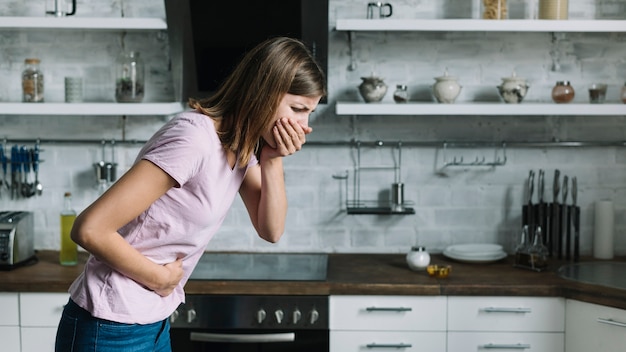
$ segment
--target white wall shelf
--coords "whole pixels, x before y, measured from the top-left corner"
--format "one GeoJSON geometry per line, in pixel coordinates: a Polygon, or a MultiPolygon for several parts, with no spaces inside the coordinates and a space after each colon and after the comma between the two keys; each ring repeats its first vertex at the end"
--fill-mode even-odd
{"type": "Polygon", "coordinates": [[[505,32],[626,32],[626,21],[620,20],[488,20],[466,19],[343,19],[338,19],[336,23],[336,30],[341,31],[444,31],[448,32],[455,31],[482,31],[505,32]]]}
{"type": "Polygon", "coordinates": [[[166,30],[167,26],[166,21],[161,18],[102,18],[80,17],[16,17],[0,16],[0,29],[69,29],[92,30],[138,30],[142,31],[159,30],[166,30]]]}
{"type": "Polygon", "coordinates": [[[626,104],[570,104],[536,103],[509,104],[501,103],[462,103],[450,104],[424,103],[410,103],[404,104],[382,103],[336,102],[336,115],[403,115],[436,116],[446,115],[465,116],[477,115],[482,116],[626,116],[626,104]]]}
{"type": "Polygon", "coordinates": [[[47,116],[54,115],[77,116],[141,116],[146,115],[167,116],[176,114],[184,110],[184,104],[177,102],[166,102],[164,103],[0,103],[0,116],[5,115],[38,115],[47,116]]]}

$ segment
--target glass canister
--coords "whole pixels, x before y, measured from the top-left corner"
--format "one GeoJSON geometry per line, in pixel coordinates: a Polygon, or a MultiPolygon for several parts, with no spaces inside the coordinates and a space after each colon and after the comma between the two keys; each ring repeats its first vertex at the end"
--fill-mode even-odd
{"type": "Polygon", "coordinates": [[[144,78],[144,64],[140,56],[139,52],[133,51],[121,53],[116,62],[116,81],[115,98],[117,102],[141,102],[143,99],[145,91],[144,78]]]}
{"type": "Polygon", "coordinates": [[[25,67],[22,73],[23,102],[44,102],[44,76],[42,71],[40,68],[40,59],[36,58],[27,58],[24,62],[25,67]]]}
{"type": "Polygon", "coordinates": [[[575,90],[571,85],[569,81],[558,81],[553,88],[552,93],[552,98],[555,103],[569,103],[574,99],[575,95],[575,90]]]}
{"type": "Polygon", "coordinates": [[[393,98],[396,103],[405,103],[409,101],[408,89],[407,85],[396,85],[396,89],[393,95],[393,98]]]}
{"type": "Polygon", "coordinates": [[[482,19],[494,19],[499,20],[508,18],[508,11],[507,0],[482,0],[482,19]]]}
{"type": "Polygon", "coordinates": [[[539,6],[538,17],[539,19],[562,20],[568,19],[568,0],[539,0],[539,6]]]}

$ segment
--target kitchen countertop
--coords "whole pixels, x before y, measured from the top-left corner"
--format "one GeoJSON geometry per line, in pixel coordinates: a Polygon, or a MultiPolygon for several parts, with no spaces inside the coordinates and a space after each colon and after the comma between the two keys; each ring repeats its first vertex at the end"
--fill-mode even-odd
{"type": "MultiPolygon", "coordinates": [[[[404,254],[328,254],[328,278],[324,281],[217,281],[191,280],[186,285],[186,294],[247,294],[270,295],[451,295],[474,296],[535,296],[562,297],[619,308],[626,309],[626,290],[599,285],[583,283],[562,278],[555,271],[566,262],[551,261],[548,271],[538,273],[513,267],[513,256],[508,257],[498,262],[485,264],[462,263],[451,260],[439,254],[431,254],[431,264],[452,264],[451,274],[445,279],[432,278],[425,272],[414,272],[407,267],[404,254]]],[[[40,259],[36,264],[22,267],[9,271],[0,271],[0,292],[66,292],[71,283],[80,273],[87,257],[87,253],[81,252],[79,256],[79,266],[65,267],[58,264],[58,251],[40,251],[36,256],[40,259]]],[[[591,258],[583,258],[581,262],[598,261],[591,258]]],[[[613,261],[625,262],[626,258],[620,257],[613,261]]]]}

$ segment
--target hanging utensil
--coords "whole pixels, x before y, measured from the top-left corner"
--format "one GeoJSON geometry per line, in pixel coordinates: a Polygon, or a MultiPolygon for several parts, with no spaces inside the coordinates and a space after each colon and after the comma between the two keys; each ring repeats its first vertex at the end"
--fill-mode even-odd
{"type": "Polygon", "coordinates": [[[558,256],[558,260],[563,258],[563,254],[567,255],[567,247],[569,240],[567,237],[567,230],[568,226],[567,219],[568,215],[566,202],[568,193],[568,177],[566,174],[563,178],[562,189],[562,202],[560,206],[561,208],[561,229],[559,236],[560,240],[558,256]]]}
{"type": "Polygon", "coordinates": [[[43,191],[43,186],[39,180],[38,176],[39,172],[40,156],[40,152],[39,143],[36,143],[34,148],[32,150],[31,148],[32,164],[32,168],[35,174],[35,178],[34,187],[35,193],[39,196],[41,196],[43,191]]]}
{"type": "Polygon", "coordinates": [[[552,257],[554,252],[557,251],[558,245],[560,243],[558,240],[558,236],[560,229],[560,208],[558,202],[558,197],[560,189],[560,172],[557,168],[554,173],[553,188],[553,197],[552,202],[550,206],[550,228],[549,239],[548,244],[549,256],[552,257]]]}
{"type": "MultiPolygon", "coordinates": [[[[544,201],[544,194],[545,184],[544,177],[545,179],[545,174],[544,170],[540,169],[538,173],[537,187],[538,189],[538,203],[536,207],[536,222],[537,227],[541,228],[542,233],[546,233],[547,224],[547,209],[546,204],[544,201]]],[[[547,236],[542,236],[543,240],[542,245],[546,245],[547,240],[547,236]]]]}
{"type": "Polygon", "coordinates": [[[535,174],[533,170],[530,170],[526,183],[525,188],[527,191],[525,202],[522,208],[522,226],[528,226],[530,235],[532,238],[533,228],[533,209],[532,200],[534,189],[534,176],[535,174]]]}

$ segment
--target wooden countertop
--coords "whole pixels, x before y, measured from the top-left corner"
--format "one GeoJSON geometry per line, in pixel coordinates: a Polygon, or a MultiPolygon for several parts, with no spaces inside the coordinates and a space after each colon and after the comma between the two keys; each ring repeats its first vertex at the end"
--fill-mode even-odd
{"type": "MultiPolygon", "coordinates": [[[[474,296],[551,296],[570,298],[592,303],[626,309],[626,290],[597,285],[586,284],[564,279],[557,275],[556,270],[566,262],[552,261],[548,271],[538,273],[513,267],[513,260],[511,256],[495,263],[481,264],[470,264],[453,261],[441,255],[432,255],[431,264],[452,264],[452,271],[449,277],[442,279],[432,278],[425,272],[414,272],[409,269],[402,254],[329,254],[327,281],[211,281],[195,280],[187,282],[186,289],[187,294],[247,294],[270,295],[451,295],[474,296]]],[[[36,264],[17,268],[10,271],[0,271],[0,292],[66,292],[71,283],[80,273],[87,257],[86,253],[80,253],[79,266],[65,267],[58,264],[58,251],[40,251],[37,256],[39,260],[36,264]]],[[[626,261],[626,258],[616,258],[615,261],[626,261]]],[[[592,261],[590,257],[582,261],[592,261]]]]}

